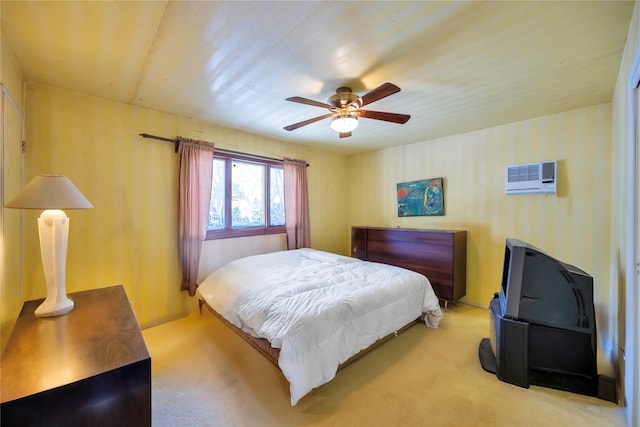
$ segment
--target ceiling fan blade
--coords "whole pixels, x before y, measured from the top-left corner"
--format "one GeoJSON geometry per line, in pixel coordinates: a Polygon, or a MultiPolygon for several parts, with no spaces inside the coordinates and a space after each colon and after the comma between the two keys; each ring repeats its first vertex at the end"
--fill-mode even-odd
{"type": "Polygon", "coordinates": [[[349,105],[356,108],[360,108],[366,105],[391,95],[396,93],[402,90],[397,86],[392,83],[387,82],[370,91],[361,97],[351,102],[349,105]]]}
{"type": "Polygon", "coordinates": [[[335,107],[332,105],[312,100],[305,98],[299,97],[295,96],[297,97],[292,97],[285,99],[288,101],[309,105],[326,108],[331,109],[335,107]]]}
{"type": "Polygon", "coordinates": [[[382,112],[366,110],[359,110],[355,112],[355,113],[364,118],[379,120],[401,124],[405,123],[410,119],[411,115],[392,113],[386,112],[382,112]]]}
{"type": "Polygon", "coordinates": [[[297,129],[304,126],[326,118],[328,118],[334,115],[333,113],[323,115],[300,122],[283,127],[284,130],[291,131],[297,129]]]}
{"type": "Polygon", "coordinates": [[[350,132],[341,132],[340,134],[339,132],[339,137],[342,138],[344,138],[352,136],[352,133],[350,132]]]}

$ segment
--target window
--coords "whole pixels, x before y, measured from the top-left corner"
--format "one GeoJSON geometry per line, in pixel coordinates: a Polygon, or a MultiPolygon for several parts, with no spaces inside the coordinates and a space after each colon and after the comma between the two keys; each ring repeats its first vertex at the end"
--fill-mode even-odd
{"type": "Polygon", "coordinates": [[[234,237],[281,233],[285,233],[284,176],[284,172],[281,162],[266,160],[259,160],[246,156],[216,152],[213,162],[212,187],[207,236],[207,240],[234,237]]]}

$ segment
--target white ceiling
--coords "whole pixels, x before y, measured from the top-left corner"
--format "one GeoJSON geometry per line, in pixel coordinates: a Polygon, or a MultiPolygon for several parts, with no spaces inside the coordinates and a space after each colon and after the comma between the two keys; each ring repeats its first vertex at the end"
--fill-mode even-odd
{"type": "Polygon", "coordinates": [[[27,80],[240,129],[298,143],[311,144],[350,153],[422,141],[611,101],[634,4],[630,1],[537,1],[531,2],[385,1],[377,2],[255,1],[170,1],[44,2],[1,0],[2,30],[27,80]],[[328,113],[322,108],[284,101],[293,95],[326,102],[339,86],[348,86],[361,95],[387,81],[398,85],[403,91],[371,104],[366,109],[409,114],[413,117],[404,125],[362,118],[351,138],[339,139],[326,119],[290,132],[283,130],[283,126],[328,113]]]}

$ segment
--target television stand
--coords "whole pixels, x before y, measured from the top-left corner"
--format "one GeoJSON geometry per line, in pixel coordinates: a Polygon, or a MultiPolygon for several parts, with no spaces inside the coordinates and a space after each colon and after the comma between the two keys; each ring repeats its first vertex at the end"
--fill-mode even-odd
{"type": "Polygon", "coordinates": [[[483,338],[480,343],[479,348],[479,358],[482,368],[489,373],[496,374],[497,371],[496,360],[491,347],[490,338],[483,338]]]}
{"type": "Polygon", "coordinates": [[[592,337],[588,334],[573,330],[551,327],[503,317],[499,315],[499,301],[495,297],[490,304],[491,326],[492,338],[484,338],[480,341],[478,352],[481,365],[485,371],[495,374],[502,381],[528,389],[530,384],[592,396],[605,400],[617,403],[616,383],[615,379],[597,374],[596,362],[587,355],[592,337]],[[548,352],[548,348],[554,348],[554,352],[548,352]]]}

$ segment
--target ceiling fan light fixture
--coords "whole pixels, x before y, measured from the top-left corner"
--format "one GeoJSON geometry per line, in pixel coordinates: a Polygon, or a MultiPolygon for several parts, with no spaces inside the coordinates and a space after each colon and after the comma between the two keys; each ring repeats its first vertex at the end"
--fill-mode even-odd
{"type": "Polygon", "coordinates": [[[343,114],[334,117],[331,123],[331,128],[335,131],[339,133],[349,133],[353,131],[358,125],[358,121],[356,116],[347,114],[343,114]]]}

